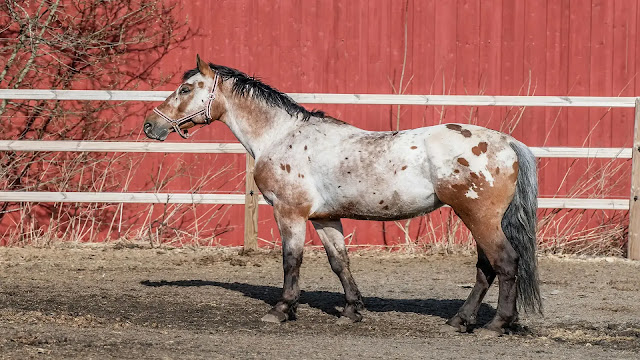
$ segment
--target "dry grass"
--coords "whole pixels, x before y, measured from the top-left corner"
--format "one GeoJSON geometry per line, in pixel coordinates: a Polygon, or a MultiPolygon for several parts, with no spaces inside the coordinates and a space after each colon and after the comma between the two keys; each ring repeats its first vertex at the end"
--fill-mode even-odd
{"type": "MultiPolygon", "coordinates": [[[[591,255],[623,255],[628,231],[629,215],[628,211],[571,209],[545,209],[539,212],[539,220],[538,231],[539,247],[542,251],[559,254],[568,253],[591,255]]],[[[630,179],[630,161],[617,160],[613,159],[603,163],[584,159],[573,161],[567,170],[565,180],[573,175],[578,177],[569,190],[567,198],[612,198],[619,188],[624,179],[630,179]],[[579,162],[586,163],[584,167],[578,167],[579,162]]]]}
{"type": "MultiPolygon", "coordinates": [[[[9,206],[5,212],[3,241],[6,246],[49,246],[54,243],[61,242],[84,243],[116,240],[128,242],[146,241],[152,246],[168,245],[179,246],[186,244],[211,246],[218,244],[220,235],[231,230],[221,221],[231,207],[218,205],[162,204],[130,205],[138,211],[127,211],[124,204],[62,203],[52,204],[30,203],[22,203],[9,206]]],[[[210,192],[214,182],[222,178],[229,182],[242,183],[241,178],[245,173],[230,173],[231,164],[218,162],[208,154],[204,162],[214,162],[223,165],[209,169],[203,173],[198,161],[191,166],[180,160],[172,162],[168,167],[162,165],[166,162],[163,158],[155,173],[145,187],[155,192],[171,192],[170,186],[177,181],[185,182],[185,178],[194,179],[188,193],[210,192]]],[[[81,175],[76,181],[62,182],[60,178],[71,177],[66,174],[51,177],[58,186],[46,187],[47,191],[127,191],[133,178],[144,176],[136,171],[144,160],[145,155],[127,157],[128,168],[117,171],[124,176],[115,182],[107,180],[123,162],[112,162],[98,173],[94,173],[89,182],[81,175]]],[[[86,172],[96,168],[94,163],[86,166],[72,167],[57,166],[72,172],[86,172]]],[[[31,191],[42,191],[43,187],[34,187],[31,191]]]]}

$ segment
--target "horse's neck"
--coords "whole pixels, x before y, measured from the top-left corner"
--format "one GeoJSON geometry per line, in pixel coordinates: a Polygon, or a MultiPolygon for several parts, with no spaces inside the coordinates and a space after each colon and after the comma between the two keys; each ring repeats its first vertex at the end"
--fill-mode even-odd
{"type": "Polygon", "coordinates": [[[278,108],[269,106],[257,100],[249,98],[236,98],[227,102],[227,106],[226,113],[223,120],[227,125],[238,140],[253,157],[257,159],[268,147],[279,140],[294,129],[298,123],[297,117],[289,115],[285,110],[278,108]]]}

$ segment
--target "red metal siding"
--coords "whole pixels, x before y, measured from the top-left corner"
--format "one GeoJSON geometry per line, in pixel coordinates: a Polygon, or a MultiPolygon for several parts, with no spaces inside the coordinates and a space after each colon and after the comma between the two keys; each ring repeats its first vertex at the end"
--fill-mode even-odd
{"type": "MultiPolygon", "coordinates": [[[[403,84],[408,94],[566,95],[639,96],[640,78],[636,74],[640,51],[637,24],[640,8],[633,0],[556,1],[466,0],[453,1],[409,0],[406,17],[407,47],[403,84]]],[[[240,69],[285,92],[357,93],[391,93],[398,88],[405,56],[405,2],[386,0],[331,0],[315,1],[287,0],[265,3],[254,0],[198,1],[183,2],[180,12],[199,33],[180,50],[173,53],[162,63],[162,72],[181,71],[194,66],[196,52],[207,60],[240,69]]],[[[630,145],[633,113],[630,109],[572,108],[530,108],[525,110],[512,135],[532,146],[566,146],[617,147],[630,145]]],[[[503,119],[517,119],[518,108],[416,107],[402,106],[401,110],[401,128],[413,128],[443,122],[473,122],[500,130],[503,119]]],[[[395,129],[397,106],[320,105],[323,110],[354,125],[373,130],[395,129]]],[[[564,195],[581,176],[581,171],[572,173],[562,182],[571,160],[542,160],[540,176],[541,195],[564,195]]],[[[382,234],[382,223],[346,221],[346,234],[356,230],[358,243],[380,244],[401,236],[395,225],[386,226],[387,234],[382,234]]],[[[234,207],[222,221],[238,227],[222,236],[225,244],[242,242],[242,208],[234,207]]],[[[215,124],[200,131],[194,140],[217,142],[235,140],[223,124],[215,124]]],[[[261,206],[259,237],[271,240],[271,233],[277,234],[269,207],[261,206]]],[[[235,164],[234,171],[243,171],[242,156],[220,155],[218,162],[235,164]]],[[[178,180],[171,185],[177,189],[190,188],[189,182],[178,180]]],[[[622,186],[615,195],[626,196],[629,188],[622,186]]],[[[176,77],[165,89],[173,89],[180,79],[176,77]]],[[[575,167],[586,169],[586,161],[580,161],[575,167]]],[[[190,155],[183,157],[187,162],[198,158],[190,155]]]]}

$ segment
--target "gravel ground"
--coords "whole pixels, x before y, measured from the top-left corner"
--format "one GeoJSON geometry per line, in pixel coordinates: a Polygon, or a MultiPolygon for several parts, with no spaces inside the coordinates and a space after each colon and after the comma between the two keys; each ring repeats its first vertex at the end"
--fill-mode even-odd
{"type": "MultiPolygon", "coordinates": [[[[342,290],[323,253],[307,250],[301,274],[302,295],[297,320],[279,325],[260,322],[261,318],[280,295],[282,272],[280,255],[274,251],[241,255],[233,249],[145,249],[110,245],[49,248],[0,248],[0,358],[168,358],[276,358],[280,359],[345,358],[377,358],[510,359],[516,358],[575,359],[595,358],[626,359],[640,358],[640,264],[619,259],[605,258],[588,259],[545,257],[540,259],[541,287],[545,302],[545,317],[521,315],[521,329],[497,339],[442,331],[445,320],[456,312],[468,294],[475,278],[475,258],[462,256],[428,256],[361,251],[352,254],[352,270],[365,298],[365,321],[357,324],[337,324],[337,314],[343,303],[342,290]]],[[[494,285],[480,310],[480,323],[488,321],[495,312],[498,291],[494,285]]]]}

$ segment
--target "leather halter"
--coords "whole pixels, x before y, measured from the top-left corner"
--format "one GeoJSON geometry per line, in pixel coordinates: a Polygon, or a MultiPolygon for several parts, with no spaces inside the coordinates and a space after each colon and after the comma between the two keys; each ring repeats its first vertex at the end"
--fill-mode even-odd
{"type": "Polygon", "coordinates": [[[191,114],[175,120],[170,118],[161,111],[158,107],[154,108],[152,111],[169,123],[173,128],[182,138],[186,139],[190,136],[185,132],[180,127],[188,122],[192,122],[196,124],[193,120],[195,117],[201,114],[204,114],[205,122],[206,123],[202,125],[207,125],[211,123],[211,106],[215,98],[215,91],[217,86],[218,80],[218,74],[216,73],[214,77],[214,82],[210,92],[209,92],[207,101],[204,108],[197,111],[191,114]]]}

